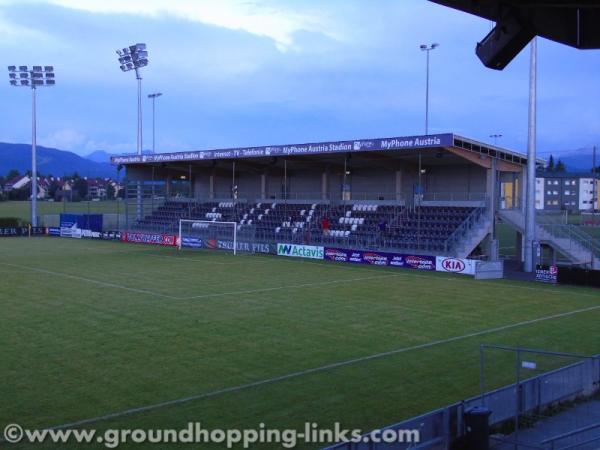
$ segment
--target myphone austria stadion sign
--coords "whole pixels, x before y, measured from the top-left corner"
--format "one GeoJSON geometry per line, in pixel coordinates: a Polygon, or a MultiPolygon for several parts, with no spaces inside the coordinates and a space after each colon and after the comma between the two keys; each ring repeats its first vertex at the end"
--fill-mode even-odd
{"type": "Polygon", "coordinates": [[[276,156],[310,155],[336,153],[358,152],[365,151],[391,151],[452,146],[454,141],[454,134],[449,133],[433,135],[368,139],[364,140],[342,141],[259,147],[237,148],[230,149],[166,153],[143,155],[117,156],[111,158],[113,164],[133,164],[138,163],[209,160],[240,158],[250,158],[276,156]]]}

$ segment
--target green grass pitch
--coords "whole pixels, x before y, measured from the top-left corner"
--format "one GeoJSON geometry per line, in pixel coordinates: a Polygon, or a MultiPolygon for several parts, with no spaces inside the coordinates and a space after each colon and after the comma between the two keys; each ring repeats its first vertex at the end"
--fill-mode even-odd
{"type": "MultiPolygon", "coordinates": [[[[119,213],[123,215],[125,206],[116,201],[111,200],[95,202],[93,201],[69,202],[58,202],[38,201],[38,216],[51,215],[57,215],[61,213],[77,213],[81,214],[90,213],[115,214],[119,213]]],[[[5,201],[0,203],[0,217],[16,217],[27,223],[29,222],[31,217],[30,201],[5,201]]]]}
{"type": "MultiPolygon", "coordinates": [[[[192,396],[209,394],[198,399],[86,425],[90,428],[182,428],[191,420],[212,428],[253,427],[263,422],[270,428],[301,428],[306,420],[326,426],[338,421],[346,428],[375,429],[479,393],[479,344],[502,344],[590,354],[600,353],[600,293],[596,290],[503,281],[476,281],[465,276],[349,265],[255,255],[237,255],[216,251],[187,251],[113,242],[52,238],[3,238],[0,242],[0,374],[0,428],[13,421],[29,428],[53,426],[192,396]],[[283,379],[238,389],[231,388],[278,378],[283,379]],[[372,355],[397,350],[383,357],[364,359],[372,355]]],[[[499,361],[494,381],[498,384],[511,382],[513,361],[499,361]]],[[[122,448],[157,448],[136,445],[122,448]]]]}

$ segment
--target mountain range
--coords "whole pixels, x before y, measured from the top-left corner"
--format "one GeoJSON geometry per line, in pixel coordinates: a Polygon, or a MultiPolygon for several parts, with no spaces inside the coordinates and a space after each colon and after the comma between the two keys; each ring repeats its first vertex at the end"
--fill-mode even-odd
{"type": "MultiPolygon", "coordinates": [[[[561,152],[556,152],[554,155],[555,164],[560,159],[565,165],[568,172],[591,172],[593,164],[593,154],[592,150],[588,148],[561,152]]],[[[596,166],[600,166],[600,150],[597,150],[596,161],[596,166]]],[[[544,158],[549,159],[549,156],[544,158]]]]}
{"type": "MultiPolygon", "coordinates": [[[[38,172],[42,175],[46,176],[50,175],[57,176],[71,175],[76,171],[80,176],[91,177],[109,177],[113,179],[117,177],[117,168],[109,163],[111,154],[101,151],[94,152],[87,157],[83,157],[71,152],[37,145],[37,152],[38,172]]],[[[14,169],[22,173],[31,170],[31,145],[27,144],[0,143],[0,175],[6,175],[9,171],[14,169]]]]}

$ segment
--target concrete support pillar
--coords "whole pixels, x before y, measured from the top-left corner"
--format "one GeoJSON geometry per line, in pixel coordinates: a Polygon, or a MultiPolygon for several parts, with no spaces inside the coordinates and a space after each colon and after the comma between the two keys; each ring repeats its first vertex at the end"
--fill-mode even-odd
{"type": "Polygon", "coordinates": [[[172,175],[170,171],[170,170],[167,169],[166,185],[165,189],[167,198],[171,197],[172,179],[172,175]]]}
{"type": "Polygon", "coordinates": [[[525,203],[527,188],[527,169],[528,168],[524,167],[519,175],[519,209],[524,216],[525,214],[526,201],[525,203]]]}
{"type": "Polygon", "coordinates": [[[328,174],[325,170],[322,174],[322,178],[321,195],[323,201],[328,200],[329,196],[328,183],[328,174]]]}
{"type": "Polygon", "coordinates": [[[517,261],[523,262],[524,257],[523,250],[524,238],[523,234],[517,231],[516,233],[515,250],[515,257],[519,260],[517,261]]]}
{"type": "Polygon", "coordinates": [[[209,199],[212,200],[214,199],[215,195],[215,175],[213,172],[209,177],[209,199]]]}
{"type": "Polygon", "coordinates": [[[510,208],[515,208],[520,206],[519,195],[518,190],[519,188],[518,177],[517,173],[513,172],[511,173],[512,179],[512,199],[511,203],[510,208]]]}
{"type": "Polygon", "coordinates": [[[265,173],[261,174],[261,199],[266,199],[268,198],[267,189],[267,175],[268,174],[265,173]]]}
{"type": "Polygon", "coordinates": [[[404,200],[403,195],[402,189],[403,177],[402,171],[398,170],[395,173],[395,185],[396,201],[399,202],[403,200],[404,200]]]}
{"type": "Polygon", "coordinates": [[[499,247],[496,234],[496,220],[498,200],[498,193],[497,170],[496,158],[492,158],[492,167],[486,171],[486,189],[489,214],[489,218],[492,225],[492,230],[489,249],[490,260],[494,261],[498,260],[499,254],[499,247]]]}

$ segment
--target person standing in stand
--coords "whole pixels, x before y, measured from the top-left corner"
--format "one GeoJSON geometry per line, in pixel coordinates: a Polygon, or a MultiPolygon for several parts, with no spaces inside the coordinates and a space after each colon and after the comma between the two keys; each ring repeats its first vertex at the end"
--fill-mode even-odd
{"type": "Polygon", "coordinates": [[[321,226],[323,233],[324,236],[328,236],[329,234],[330,223],[328,217],[326,216],[324,216],[321,222],[321,226]]]}

